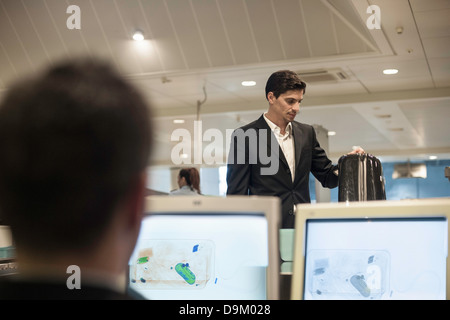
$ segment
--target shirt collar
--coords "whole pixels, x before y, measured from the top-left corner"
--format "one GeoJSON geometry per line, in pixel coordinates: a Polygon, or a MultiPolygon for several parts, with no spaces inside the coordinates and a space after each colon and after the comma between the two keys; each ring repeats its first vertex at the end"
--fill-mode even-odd
{"type": "MultiPolygon", "coordinates": [[[[274,123],[266,117],[266,113],[263,114],[265,120],[273,132],[279,135],[279,136],[283,136],[279,133],[281,132],[281,128],[274,123]]],[[[292,124],[290,121],[287,125],[285,130],[286,132],[284,136],[290,136],[292,132],[292,124]]]]}

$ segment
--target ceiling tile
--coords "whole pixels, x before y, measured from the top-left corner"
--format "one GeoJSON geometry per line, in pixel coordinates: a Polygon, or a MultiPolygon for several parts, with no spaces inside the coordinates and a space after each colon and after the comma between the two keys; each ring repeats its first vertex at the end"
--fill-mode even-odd
{"type": "Polygon", "coordinates": [[[425,49],[426,54],[429,59],[435,58],[439,58],[450,57],[450,36],[446,37],[441,37],[429,38],[423,39],[423,42],[425,49]]]}
{"type": "MultiPolygon", "coordinates": [[[[281,6],[276,6],[275,14],[277,23],[280,31],[280,39],[286,59],[296,59],[310,57],[309,45],[304,21],[300,5],[300,1],[296,0],[286,0],[283,2],[287,5],[281,6]]],[[[275,45],[276,41],[273,39],[269,42],[275,45]]]]}
{"type": "Polygon", "coordinates": [[[450,8],[440,10],[419,12],[415,13],[415,16],[417,24],[421,37],[425,38],[436,37],[446,37],[450,36],[450,29],[448,26],[448,22],[450,15],[450,8]]]}
{"type": "Polygon", "coordinates": [[[320,1],[314,0],[302,0],[302,8],[303,8],[307,31],[312,35],[320,32],[320,36],[313,36],[309,37],[309,42],[311,46],[311,51],[314,56],[325,56],[337,54],[336,40],[333,33],[332,14],[329,10],[326,9],[320,1]]]}
{"type": "Polygon", "coordinates": [[[162,71],[184,70],[188,68],[187,62],[181,50],[180,44],[177,40],[177,35],[173,26],[170,21],[170,17],[167,8],[162,0],[154,0],[150,1],[141,1],[146,20],[153,36],[152,42],[156,47],[160,57],[153,57],[161,59],[162,71]]]}
{"type": "Polygon", "coordinates": [[[206,68],[211,67],[211,63],[205,49],[204,41],[200,30],[189,1],[168,0],[166,1],[170,14],[169,18],[174,28],[176,36],[181,48],[188,69],[206,68]]]}
{"type": "Polygon", "coordinates": [[[233,54],[236,64],[246,64],[257,63],[259,62],[257,48],[249,26],[249,21],[245,11],[244,2],[239,0],[218,1],[219,11],[223,19],[226,30],[232,49],[233,54]]]}
{"type": "Polygon", "coordinates": [[[191,2],[195,10],[195,14],[202,33],[204,44],[205,44],[211,66],[216,67],[230,65],[234,65],[235,63],[228,36],[224,27],[222,17],[219,12],[217,4],[215,1],[205,0],[197,0],[191,2]]]}
{"type": "Polygon", "coordinates": [[[248,12],[249,20],[253,37],[256,44],[259,61],[263,62],[281,60],[285,59],[283,43],[280,38],[280,32],[278,23],[276,19],[275,12],[276,8],[272,0],[248,0],[246,3],[246,12],[248,12]]]}

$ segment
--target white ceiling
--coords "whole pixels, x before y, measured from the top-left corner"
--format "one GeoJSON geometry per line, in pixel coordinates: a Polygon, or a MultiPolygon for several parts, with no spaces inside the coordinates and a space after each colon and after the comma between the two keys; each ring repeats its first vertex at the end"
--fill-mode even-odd
{"type": "MultiPolygon", "coordinates": [[[[36,71],[63,58],[81,55],[100,56],[113,62],[124,76],[141,88],[153,106],[156,119],[156,147],[154,165],[172,165],[171,152],[178,142],[170,139],[176,128],[194,129],[194,120],[202,119],[202,130],[216,129],[223,133],[222,146],[226,148],[226,132],[259,117],[267,108],[264,92],[265,82],[271,73],[280,69],[291,69],[304,76],[308,86],[297,120],[337,132],[328,139],[329,156],[336,160],[356,144],[383,160],[399,159],[406,160],[428,159],[429,154],[450,160],[450,0],[160,0],[0,0],[0,96],[6,92],[11,82],[22,75],[36,71]],[[72,13],[65,13],[69,5],[78,5],[81,12],[81,29],[68,29],[66,23],[72,13]],[[366,23],[372,14],[366,12],[368,5],[380,6],[381,28],[370,30],[366,23]],[[307,72],[322,70],[332,75],[341,71],[347,78],[331,81],[314,81],[307,72]],[[147,39],[142,42],[132,41],[131,36],[135,29],[141,29],[147,39]],[[382,74],[384,68],[398,68],[398,74],[389,76],[382,74]],[[240,83],[244,80],[255,80],[256,87],[243,87],[240,83]],[[173,124],[173,119],[185,119],[185,124],[173,124]],[[196,107],[202,101],[199,115],[196,107]]],[[[204,139],[203,146],[211,144],[204,139]]]]}

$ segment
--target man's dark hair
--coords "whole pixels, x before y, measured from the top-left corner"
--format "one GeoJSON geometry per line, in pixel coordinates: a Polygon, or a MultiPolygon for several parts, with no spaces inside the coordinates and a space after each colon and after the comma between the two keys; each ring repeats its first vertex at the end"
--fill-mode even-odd
{"type": "Polygon", "coordinates": [[[282,94],[288,91],[293,90],[303,90],[304,95],[306,91],[306,83],[299,78],[298,74],[292,71],[288,70],[280,70],[275,72],[268,78],[265,89],[266,99],[269,92],[273,92],[274,96],[277,98],[282,94]]]}
{"type": "Polygon", "coordinates": [[[78,59],[70,61],[61,62],[35,77],[17,83],[9,90],[0,106],[0,210],[6,223],[10,224],[17,247],[21,247],[43,255],[48,251],[82,250],[94,244],[109,223],[116,205],[127,193],[133,183],[148,164],[151,147],[151,130],[150,111],[142,96],[115,71],[108,63],[92,59],[78,59]]]}

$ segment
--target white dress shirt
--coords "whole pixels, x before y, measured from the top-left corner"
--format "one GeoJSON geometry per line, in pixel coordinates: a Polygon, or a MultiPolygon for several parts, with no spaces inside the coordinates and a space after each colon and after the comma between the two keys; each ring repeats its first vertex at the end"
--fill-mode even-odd
{"type": "Polygon", "coordinates": [[[290,121],[286,127],[284,136],[281,133],[281,128],[275,124],[266,117],[266,113],[264,113],[264,118],[274,134],[283,152],[288,164],[291,173],[292,181],[294,180],[295,174],[295,150],[294,139],[292,133],[292,125],[290,121]]]}
{"type": "Polygon", "coordinates": [[[198,192],[194,189],[188,186],[182,186],[181,188],[170,191],[169,195],[198,195],[198,192]]]}

